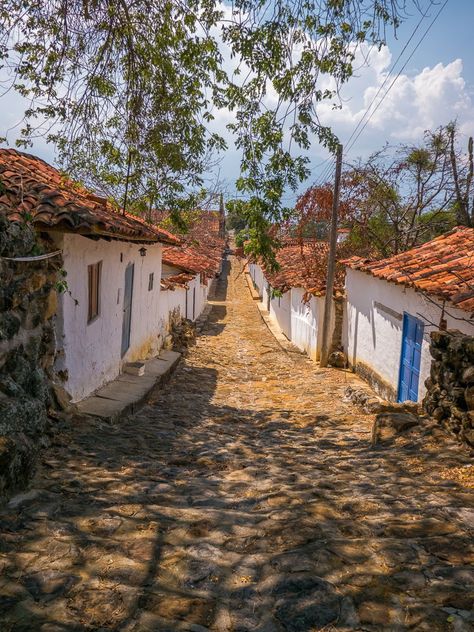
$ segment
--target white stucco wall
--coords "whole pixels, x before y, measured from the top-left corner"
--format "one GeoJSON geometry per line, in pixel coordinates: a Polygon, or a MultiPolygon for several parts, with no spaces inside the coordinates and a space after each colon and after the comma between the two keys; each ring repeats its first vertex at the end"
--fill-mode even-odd
{"type": "Polygon", "coordinates": [[[291,291],[285,293],[280,297],[272,297],[270,303],[270,317],[278,326],[284,335],[290,340],[292,336],[291,325],[291,291]]]}
{"type": "MultiPolygon", "coordinates": [[[[308,303],[303,303],[304,290],[300,288],[293,288],[281,296],[280,301],[277,296],[270,299],[270,316],[287,338],[299,348],[307,353],[312,360],[319,360],[322,338],[322,326],[324,310],[324,297],[312,297],[308,303]]],[[[259,264],[249,264],[249,272],[261,294],[261,302],[266,310],[268,303],[268,283],[259,264]]],[[[335,311],[333,306],[331,317],[330,331],[334,331],[335,319],[335,311]]]]}
{"type": "MultiPolygon", "coordinates": [[[[304,290],[301,288],[292,288],[291,293],[291,340],[297,347],[305,351],[312,360],[319,360],[322,342],[322,325],[324,317],[324,309],[325,297],[311,297],[310,302],[303,302],[304,290]]],[[[331,337],[335,324],[335,311],[333,302],[333,308],[331,314],[330,327],[331,337]]]]}
{"type": "MultiPolygon", "coordinates": [[[[398,388],[403,328],[403,321],[383,309],[387,308],[401,315],[405,312],[418,318],[425,323],[422,349],[418,398],[420,401],[426,390],[423,382],[430,375],[431,357],[429,353],[429,333],[438,327],[428,323],[439,323],[441,312],[441,304],[437,302],[433,303],[412,289],[377,279],[363,272],[346,269],[347,313],[345,341],[345,348],[350,364],[354,366],[359,362],[363,362],[396,391],[398,388]]],[[[456,309],[447,308],[450,315],[446,314],[448,328],[457,329],[474,336],[474,326],[464,321],[466,313],[456,309]]]]}
{"type": "MultiPolygon", "coordinates": [[[[189,289],[181,291],[184,293],[182,295],[177,287],[174,291],[179,293],[179,303],[181,306],[181,316],[190,320],[196,320],[202,312],[206,304],[207,299],[208,287],[201,283],[201,278],[200,274],[196,274],[192,280],[187,283],[189,289]]],[[[162,278],[167,278],[182,273],[183,270],[167,264],[163,264],[162,278]]],[[[168,314],[165,308],[163,314],[168,314]]],[[[175,302],[175,298],[169,299],[175,302]]]]}
{"type": "Polygon", "coordinates": [[[310,301],[305,303],[303,301],[304,290],[300,288],[292,288],[291,293],[291,340],[297,347],[306,352],[311,359],[316,360],[318,356],[319,349],[317,344],[318,336],[319,310],[319,298],[312,297],[310,301]]]}
{"type": "Polygon", "coordinates": [[[168,332],[169,314],[178,309],[181,316],[184,316],[185,309],[186,293],[185,288],[177,287],[173,290],[160,290],[160,299],[158,315],[159,323],[159,329],[163,336],[166,336],[168,332]]]}
{"type": "Polygon", "coordinates": [[[261,296],[264,288],[266,286],[266,282],[261,266],[257,264],[249,263],[249,269],[250,275],[253,280],[256,287],[258,291],[261,296]]]}
{"type": "Polygon", "coordinates": [[[68,370],[68,379],[64,386],[71,394],[73,401],[79,401],[119,374],[123,363],[143,358],[157,352],[160,347],[159,309],[162,247],[158,244],[148,245],[145,258],[139,255],[141,245],[124,242],[100,240],[95,241],[79,235],[65,234],[60,238],[69,291],[61,296],[58,329],[58,345],[64,349],[59,361],[62,367],[68,370]],[[133,288],[130,347],[122,359],[121,350],[125,268],[130,262],[135,264],[133,288]],[[88,265],[102,261],[99,316],[88,324],[88,265]],[[154,288],[148,291],[149,273],[154,273],[154,288]]]}
{"type": "Polygon", "coordinates": [[[186,292],[186,302],[187,300],[186,312],[187,318],[192,321],[196,320],[202,311],[203,307],[203,292],[200,280],[200,276],[199,274],[194,277],[194,279],[188,283],[188,288],[186,292]]]}

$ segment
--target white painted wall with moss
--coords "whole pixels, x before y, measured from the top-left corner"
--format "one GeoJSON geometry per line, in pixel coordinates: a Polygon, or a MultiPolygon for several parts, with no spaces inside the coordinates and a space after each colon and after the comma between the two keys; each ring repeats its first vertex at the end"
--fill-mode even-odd
{"type": "Polygon", "coordinates": [[[117,377],[124,363],[148,357],[157,353],[162,345],[161,329],[159,317],[162,248],[160,244],[146,245],[146,256],[142,257],[139,252],[141,245],[127,242],[94,240],[79,235],[65,234],[59,238],[59,244],[63,251],[64,268],[67,273],[68,291],[61,296],[58,320],[58,347],[62,350],[56,364],[56,369],[66,369],[68,376],[65,386],[75,402],[83,399],[101,386],[117,377]],[[130,347],[122,358],[121,350],[125,270],[129,263],[135,264],[132,306],[130,347]],[[88,266],[102,260],[100,300],[100,313],[96,319],[88,324],[88,266]],[[149,276],[152,272],[154,276],[153,289],[149,290],[149,276]]]}

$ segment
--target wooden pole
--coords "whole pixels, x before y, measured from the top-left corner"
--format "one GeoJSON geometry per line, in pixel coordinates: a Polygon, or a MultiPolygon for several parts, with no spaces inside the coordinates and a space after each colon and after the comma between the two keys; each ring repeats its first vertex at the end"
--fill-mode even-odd
{"type": "Polygon", "coordinates": [[[331,333],[330,328],[332,309],[334,283],[336,263],[337,229],[339,200],[340,184],[342,164],[342,153],[343,149],[340,143],[337,148],[336,161],[335,181],[332,208],[330,239],[328,260],[323,325],[322,341],[320,357],[320,367],[327,367],[330,350],[330,341],[331,333]]]}

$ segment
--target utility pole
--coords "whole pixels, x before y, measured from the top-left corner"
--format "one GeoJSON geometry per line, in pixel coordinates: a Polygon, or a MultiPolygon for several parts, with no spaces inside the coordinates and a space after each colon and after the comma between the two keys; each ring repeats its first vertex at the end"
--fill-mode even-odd
{"type": "Polygon", "coordinates": [[[320,367],[327,367],[330,348],[330,341],[331,333],[330,328],[332,309],[334,282],[336,262],[337,231],[339,200],[340,184],[342,164],[342,154],[343,148],[340,143],[337,148],[336,161],[335,181],[332,208],[330,239],[328,260],[323,325],[322,342],[320,358],[320,367]]]}
{"type": "Polygon", "coordinates": [[[219,199],[219,236],[223,239],[225,239],[225,231],[226,227],[225,222],[225,211],[223,194],[221,191],[219,199]]]}

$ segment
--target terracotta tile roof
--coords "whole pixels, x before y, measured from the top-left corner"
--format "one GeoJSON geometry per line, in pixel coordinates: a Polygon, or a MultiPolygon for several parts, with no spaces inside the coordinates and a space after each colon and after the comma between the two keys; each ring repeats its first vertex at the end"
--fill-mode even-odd
{"type": "Polygon", "coordinates": [[[186,245],[180,246],[165,246],[163,249],[163,263],[180,269],[189,272],[202,274],[206,277],[212,278],[217,274],[220,265],[221,259],[217,259],[209,254],[205,254],[196,248],[186,245]]]}
{"type": "MultiPolygon", "coordinates": [[[[280,268],[276,273],[264,268],[264,273],[272,288],[285,292],[292,288],[302,288],[310,294],[320,296],[325,294],[326,285],[327,263],[329,244],[323,241],[308,239],[300,240],[294,239],[285,241],[283,247],[279,249],[276,256],[280,268]]],[[[344,270],[343,266],[337,266],[335,286],[335,294],[340,294],[343,288],[344,270]]]]}
{"type": "Polygon", "coordinates": [[[185,273],[174,275],[161,279],[161,289],[174,291],[176,287],[187,288],[189,283],[194,277],[193,275],[185,273]]]}
{"type": "MultiPolygon", "coordinates": [[[[219,272],[226,241],[219,236],[219,211],[196,210],[196,217],[188,232],[180,237],[183,243],[177,247],[165,247],[163,254],[163,262],[181,269],[202,274],[206,277],[212,278],[219,272]]],[[[154,211],[153,216],[156,222],[167,222],[169,215],[168,211],[154,211]]]]}
{"type": "Polygon", "coordinates": [[[161,242],[172,244],[179,243],[178,239],[168,231],[150,225],[142,219],[115,209],[109,201],[96,195],[65,177],[56,169],[37,157],[11,149],[0,149],[0,212],[4,212],[11,221],[23,221],[26,214],[38,228],[77,233],[85,235],[145,243],[161,242]]]}
{"type": "Polygon", "coordinates": [[[425,292],[437,298],[450,301],[455,307],[474,313],[474,229],[463,227],[458,227],[453,230],[422,245],[386,259],[375,261],[370,261],[356,256],[342,262],[350,268],[372,274],[375,277],[406,286],[425,292]]]}

